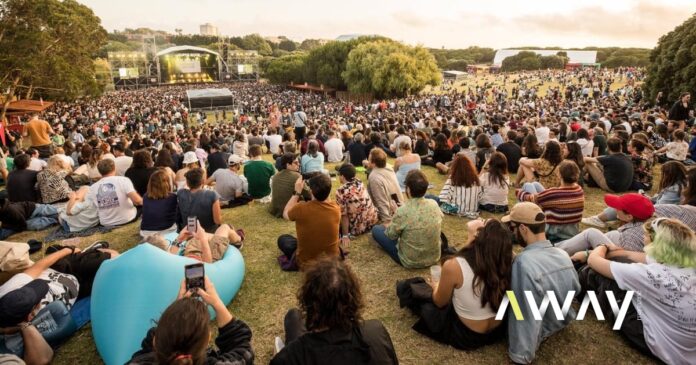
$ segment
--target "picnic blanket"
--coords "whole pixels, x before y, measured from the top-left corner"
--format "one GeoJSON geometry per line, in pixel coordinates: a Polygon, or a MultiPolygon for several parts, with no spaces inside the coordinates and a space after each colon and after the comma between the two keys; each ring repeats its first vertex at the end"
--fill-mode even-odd
{"type": "Polygon", "coordinates": [[[110,232],[115,227],[97,226],[95,227],[89,228],[79,232],[65,232],[62,227],[58,227],[53,231],[48,234],[43,240],[43,242],[51,242],[63,240],[76,237],[85,237],[97,234],[110,232]]]}

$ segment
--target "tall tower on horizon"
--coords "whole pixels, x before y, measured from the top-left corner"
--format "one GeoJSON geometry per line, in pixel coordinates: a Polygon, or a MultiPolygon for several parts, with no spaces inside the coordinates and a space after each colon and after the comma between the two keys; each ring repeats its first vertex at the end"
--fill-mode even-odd
{"type": "Polygon", "coordinates": [[[206,36],[218,36],[218,28],[215,26],[209,23],[205,23],[205,24],[200,25],[200,34],[206,36]]]}

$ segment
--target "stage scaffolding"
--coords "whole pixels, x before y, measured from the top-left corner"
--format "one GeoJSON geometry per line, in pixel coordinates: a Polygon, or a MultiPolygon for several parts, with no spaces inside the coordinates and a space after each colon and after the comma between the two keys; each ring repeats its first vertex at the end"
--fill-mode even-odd
{"type": "Polygon", "coordinates": [[[223,77],[223,81],[250,81],[257,82],[259,79],[259,63],[260,57],[257,51],[239,50],[229,50],[226,58],[223,52],[223,58],[225,61],[226,72],[223,77]]]}
{"type": "Polygon", "coordinates": [[[111,70],[110,75],[116,89],[136,89],[160,84],[159,62],[157,56],[157,46],[154,36],[147,36],[143,38],[143,46],[142,51],[114,52],[109,52],[107,59],[111,70]]]}

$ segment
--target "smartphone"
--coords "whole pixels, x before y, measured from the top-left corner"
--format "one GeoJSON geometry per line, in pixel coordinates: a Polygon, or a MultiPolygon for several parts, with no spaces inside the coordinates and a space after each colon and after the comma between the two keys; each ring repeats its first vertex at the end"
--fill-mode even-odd
{"type": "Polygon", "coordinates": [[[205,275],[204,270],[204,263],[195,263],[197,264],[185,265],[185,274],[186,286],[187,290],[189,290],[197,288],[201,288],[205,290],[204,279],[205,275]]]}
{"type": "Polygon", "coordinates": [[[192,234],[195,234],[197,230],[197,217],[193,216],[194,217],[188,217],[187,222],[187,231],[192,234]]]}

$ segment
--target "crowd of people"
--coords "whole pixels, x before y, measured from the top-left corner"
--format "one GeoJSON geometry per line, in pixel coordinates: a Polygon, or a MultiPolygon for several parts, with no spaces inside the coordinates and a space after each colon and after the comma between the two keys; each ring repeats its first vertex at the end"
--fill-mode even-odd
{"type": "MultiPolygon", "coordinates": [[[[56,226],[66,235],[83,235],[98,227],[110,228],[137,222],[143,243],[204,262],[217,262],[231,245],[242,249],[246,233],[223,219],[222,211],[254,202],[267,205],[269,223],[275,217],[295,222],[295,231],[277,237],[279,268],[304,272],[296,309],[290,309],[285,318],[285,341],[279,339],[272,363],[399,363],[389,333],[380,321],[361,318],[365,304],[359,282],[348,261],[352,239],[365,234],[403,270],[431,268],[431,278],[416,277],[396,284],[399,301],[419,318],[413,329],[437,341],[467,351],[508,339],[510,361],[531,364],[542,341],[569,325],[575,312],[559,320],[549,309],[540,321],[531,320],[534,304],[518,301],[524,320],[495,317],[508,291],[523,299],[529,290],[538,304],[549,291],[559,298],[595,290],[605,314],[613,313],[608,297],[623,298],[628,290],[636,293],[620,333],[637,349],[664,362],[678,364],[696,363],[696,170],[689,169],[696,159],[694,108],[686,92],[670,107],[661,96],[648,101],[639,87],[644,75],[641,69],[582,69],[494,75],[495,82],[372,102],[354,102],[262,84],[220,84],[234,92],[235,109],[209,113],[188,111],[183,93],[194,85],[118,91],[96,98],[56,104],[49,110],[25,119],[22,134],[5,127],[0,168],[6,188],[0,200],[0,239],[12,241],[13,234],[56,226]],[[442,230],[444,214],[468,221],[465,246],[453,248],[442,230]],[[607,208],[596,217],[585,214],[586,190],[603,189],[607,208]],[[444,175],[445,185],[436,192],[424,171],[444,175]],[[192,216],[200,229],[190,233],[187,224],[192,216]],[[162,238],[173,231],[180,234],[172,243],[162,238]],[[523,249],[515,256],[514,243],[523,249]],[[653,177],[659,163],[659,181],[653,177]]],[[[53,352],[32,320],[53,301],[68,307],[88,296],[99,264],[119,254],[103,243],[82,252],[69,244],[49,246],[46,256],[0,285],[0,328],[23,339],[23,352],[0,345],[0,351],[23,357],[28,364],[49,362],[53,352]]],[[[206,279],[205,289],[182,290],[143,341],[129,363],[253,363],[252,328],[230,313],[217,295],[213,283],[206,279]],[[209,305],[216,312],[217,349],[209,348],[209,305]]]]}

